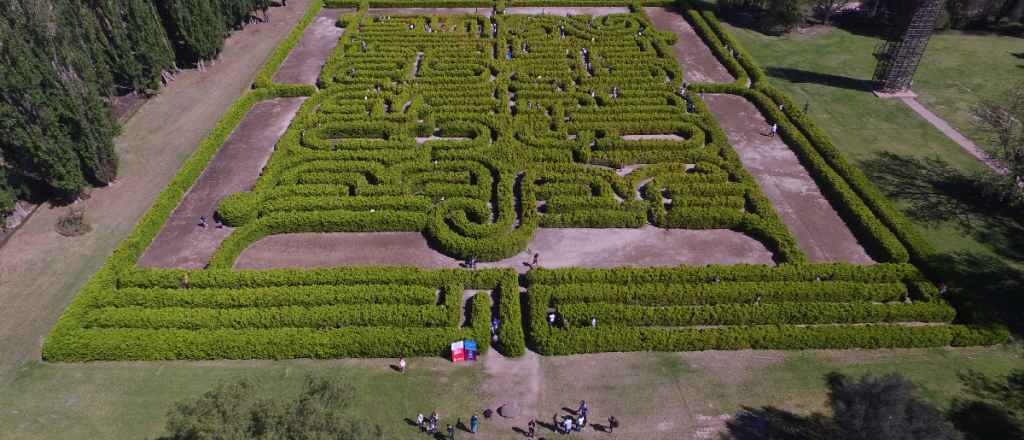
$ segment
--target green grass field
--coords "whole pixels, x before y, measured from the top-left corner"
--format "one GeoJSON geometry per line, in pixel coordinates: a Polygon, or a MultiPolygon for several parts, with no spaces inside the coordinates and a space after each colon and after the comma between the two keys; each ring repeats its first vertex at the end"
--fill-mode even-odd
{"type": "MultiPolygon", "coordinates": [[[[0,431],[5,439],[41,439],[86,438],[103,439],[156,438],[163,434],[164,416],[176,400],[201,394],[223,382],[249,375],[265,380],[266,392],[296,392],[308,372],[343,377],[358,388],[354,411],[371,421],[388,427],[395,438],[419,438],[423,435],[404,421],[415,417],[417,411],[441,413],[443,423],[460,418],[465,422],[474,411],[481,411],[496,398],[486,385],[492,379],[483,362],[453,366],[440,358],[412,359],[404,376],[391,369],[396,360],[156,362],[30,363],[22,368],[0,396],[0,431]]],[[[624,422],[622,433],[632,439],[646,436],[638,426],[671,419],[674,432],[695,432],[703,428],[716,428],[720,416],[747,407],[769,405],[801,415],[823,410],[827,389],[822,375],[835,371],[856,377],[866,372],[881,373],[899,371],[922,386],[922,394],[943,408],[962,391],[955,373],[969,369],[991,374],[1004,372],[1021,363],[1022,351],[1005,347],[872,350],[815,350],[803,352],[763,351],[611,354],[540,358],[539,407],[562,413],[562,406],[574,407],[582,397],[588,400],[596,424],[613,414],[624,422]]],[[[518,438],[511,428],[488,427],[486,422],[479,438],[518,438]]],[[[547,424],[550,416],[545,412],[538,419],[547,424]]]]}

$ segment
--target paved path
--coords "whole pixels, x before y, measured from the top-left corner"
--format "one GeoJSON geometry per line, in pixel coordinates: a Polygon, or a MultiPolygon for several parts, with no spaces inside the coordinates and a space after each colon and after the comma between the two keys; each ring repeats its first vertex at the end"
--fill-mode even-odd
{"type": "Polygon", "coordinates": [[[317,79],[327,59],[337,45],[345,29],[337,26],[337,21],[340,15],[348,13],[355,13],[356,9],[322,9],[304,31],[301,37],[281,66],[272,78],[273,82],[284,84],[316,84],[317,79]]]}
{"type": "Polygon", "coordinates": [[[671,47],[683,70],[685,81],[689,83],[732,83],[735,79],[714,55],[709,48],[682,15],[670,8],[650,7],[644,9],[648,14],[656,28],[662,31],[670,31],[679,35],[679,39],[676,44],[671,47]]]}
{"type": "Polygon", "coordinates": [[[778,137],[768,137],[769,125],[755,106],[743,97],[724,94],[708,94],[705,101],[726,133],[730,144],[739,154],[746,170],[752,174],[764,193],[771,201],[779,215],[811,262],[846,262],[858,264],[870,264],[874,261],[827,199],[816,182],[799,160],[795,153],[778,137]]]}
{"type": "Polygon", "coordinates": [[[900,99],[948,137],[984,163],[993,170],[1000,174],[1007,174],[1008,170],[1000,163],[996,160],[992,158],[981,148],[974,143],[937,115],[928,109],[915,98],[911,97],[905,97],[900,99]]]}
{"type": "MultiPolygon", "coordinates": [[[[531,253],[540,253],[542,266],[547,268],[576,267],[598,268],[624,266],[646,267],[687,265],[702,266],[709,264],[773,263],[772,254],[763,244],[744,234],[728,230],[668,230],[647,226],[639,229],[538,229],[527,250],[511,258],[492,263],[479,263],[480,268],[512,267],[521,272],[526,272],[531,253]]],[[[431,269],[459,267],[460,261],[432,250],[423,234],[415,232],[376,232],[372,233],[300,233],[269,236],[248,247],[239,257],[234,266],[236,270],[296,267],[335,267],[345,265],[412,265],[431,269]]]]}
{"type": "Polygon", "coordinates": [[[211,160],[201,175],[189,190],[138,262],[138,267],[202,269],[207,265],[215,250],[230,233],[232,228],[217,229],[213,225],[214,212],[222,199],[237,192],[252,190],[280,137],[285,131],[305,98],[281,98],[257,103],[246,115],[211,160]],[[205,230],[199,226],[199,218],[205,215],[211,226],[205,230]]]}

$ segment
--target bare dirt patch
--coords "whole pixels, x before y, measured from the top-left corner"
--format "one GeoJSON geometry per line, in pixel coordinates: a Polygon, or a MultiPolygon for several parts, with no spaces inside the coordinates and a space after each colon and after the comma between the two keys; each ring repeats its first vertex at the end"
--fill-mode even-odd
{"type": "Polygon", "coordinates": [[[315,84],[323,66],[342,36],[344,29],[337,26],[337,21],[340,15],[345,14],[355,13],[355,9],[322,9],[314,19],[307,27],[296,45],[279,69],[272,78],[273,82],[289,84],[315,84]]]}
{"type": "MultiPolygon", "coordinates": [[[[598,268],[624,266],[646,267],[687,265],[700,266],[709,264],[772,263],[772,253],[756,240],[741,233],[728,230],[702,230],[662,229],[649,226],[637,229],[539,229],[525,252],[498,262],[478,264],[480,268],[511,267],[522,273],[527,271],[532,254],[539,253],[541,266],[549,268],[574,267],[598,268]]],[[[433,250],[424,235],[414,232],[377,232],[373,233],[304,233],[275,235],[264,238],[242,252],[233,268],[239,270],[296,267],[335,267],[345,265],[412,265],[429,269],[457,268],[462,262],[433,250]]]]}
{"type": "Polygon", "coordinates": [[[779,137],[769,137],[770,126],[754,105],[742,97],[722,94],[706,95],[705,101],[727,134],[729,142],[739,154],[744,166],[753,176],[797,241],[798,245],[807,255],[811,262],[848,262],[858,264],[871,264],[875,262],[822,192],[820,188],[796,155],[779,137]]]}
{"type": "Polygon", "coordinates": [[[305,98],[281,98],[258,103],[246,115],[214,156],[204,171],[190,189],[137,263],[138,267],[202,269],[206,266],[218,246],[231,232],[231,228],[214,228],[214,212],[222,199],[237,192],[252,190],[280,137],[284,132],[305,98]],[[206,216],[210,226],[205,229],[199,226],[200,216],[206,216]]]}
{"type": "Polygon", "coordinates": [[[671,46],[684,72],[686,82],[731,83],[735,79],[718,60],[693,29],[691,25],[676,10],[671,8],[650,7],[644,9],[651,18],[653,24],[661,31],[670,31],[679,35],[679,40],[675,45],[671,46]]]}

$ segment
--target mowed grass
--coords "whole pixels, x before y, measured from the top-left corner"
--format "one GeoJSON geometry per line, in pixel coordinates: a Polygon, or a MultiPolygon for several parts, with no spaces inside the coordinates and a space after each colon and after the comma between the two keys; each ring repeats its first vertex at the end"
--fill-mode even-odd
{"type": "MultiPolygon", "coordinates": [[[[835,145],[879,187],[945,257],[949,282],[977,290],[1007,320],[1015,334],[1024,331],[1024,230],[1018,222],[980,204],[967,184],[975,173],[992,173],[979,161],[941,133],[898,99],[878,99],[861,85],[861,80],[871,78],[876,62],[871,50],[882,40],[834,28],[774,37],[727,24],[727,28],[769,76],[770,83],[788,93],[799,106],[809,101],[811,118],[829,135],[835,145]]],[[[916,76],[914,89],[923,103],[961,129],[966,131],[969,107],[978,93],[996,92],[1008,79],[1019,79],[1024,70],[1018,67],[1023,62],[1011,51],[1024,49],[1024,39],[1014,37],[950,35],[936,35],[916,76]],[[955,80],[977,92],[965,92],[955,80]]]]}
{"type": "MultiPolygon", "coordinates": [[[[945,409],[953,398],[965,395],[955,374],[969,369],[990,374],[1002,373],[1021,364],[1022,351],[1005,346],[997,347],[876,350],[755,351],[678,353],[629,353],[541,358],[537,403],[522,406],[524,417],[499,429],[485,420],[479,439],[521,438],[513,427],[524,427],[531,416],[547,426],[553,414],[566,414],[562,407],[574,409],[582,398],[591,406],[591,423],[603,424],[610,414],[622,420],[621,438],[666,438],[665,435],[717,431],[724,427],[723,416],[747,407],[769,405],[801,415],[824,410],[827,388],[823,376],[831,371],[856,377],[869,371],[878,374],[898,371],[922,385],[922,395],[945,409]]],[[[0,431],[5,439],[47,439],[80,438],[105,439],[156,438],[164,434],[164,417],[175,401],[202,394],[222,383],[250,375],[264,381],[266,393],[295,393],[308,373],[344,378],[358,388],[353,404],[356,413],[374,423],[387,426],[393,438],[423,438],[422,434],[405,419],[414,419],[417,411],[440,412],[443,424],[460,419],[466,423],[473,412],[506,402],[487,385],[493,379],[484,362],[453,365],[439,358],[411,359],[405,375],[391,369],[396,360],[153,362],[35,363],[26,364],[0,395],[0,431]]],[[[542,424],[540,435],[551,434],[542,424]]]]}

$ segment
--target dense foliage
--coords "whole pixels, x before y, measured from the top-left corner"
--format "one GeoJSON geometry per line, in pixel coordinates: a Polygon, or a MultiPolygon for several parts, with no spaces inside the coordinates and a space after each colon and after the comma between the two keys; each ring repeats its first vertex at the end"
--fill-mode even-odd
{"type": "Polygon", "coordinates": [[[0,6],[0,167],[7,169],[0,177],[0,216],[12,210],[14,198],[30,189],[51,189],[67,194],[75,194],[85,186],[107,184],[117,177],[118,160],[112,140],[121,130],[109,99],[118,95],[156,90],[179,62],[189,64],[218,56],[230,28],[247,19],[252,11],[269,7],[269,0],[219,0],[214,2],[190,0],[2,0],[0,6]]]}
{"type": "Polygon", "coordinates": [[[279,440],[313,440],[322,439],[355,440],[388,438],[383,427],[373,426],[349,413],[356,390],[338,379],[311,376],[306,379],[305,388],[296,396],[277,394],[270,397],[261,396],[262,383],[255,379],[245,378],[236,382],[226,383],[200,396],[176,402],[167,415],[166,427],[170,440],[227,439],[279,440]]]}

